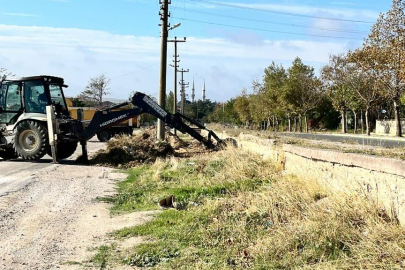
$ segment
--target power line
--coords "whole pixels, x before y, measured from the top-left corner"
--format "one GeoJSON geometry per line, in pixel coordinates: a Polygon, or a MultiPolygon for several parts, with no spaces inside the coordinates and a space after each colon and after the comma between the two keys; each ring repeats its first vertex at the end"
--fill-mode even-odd
{"type": "Polygon", "coordinates": [[[279,11],[275,11],[257,8],[244,6],[239,6],[239,5],[223,3],[211,1],[201,0],[188,0],[190,1],[204,3],[212,4],[213,5],[229,7],[233,8],[249,10],[258,11],[277,14],[284,15],[300,17],[309,18],[322,19],[327,20],[340,21],[358,23],[370,24],[374,24],[375,22],[366,21],[358,20],[343,19],[327,17],[318,16],[302,14],[286,12],[279,11]]]}
{"type": "Polygon", "coordinates": [[[281,31],[265,29],[248,27],[234,25],[217,23],[211,22],[202,21],[183,18],[174,17],[172,17],[180,20],[193,22],[212,25],[222,26],[234,28],[245,29],[258,31],[267,32],[278,33],[282,34],[297,35],[301,36],[320,37],[338,39],[355,40],[359,40],[363,41],[363,39],[347,37],[335,36],[322,35],[312,34],[306,34],[293,32],[281,31]]]}
{"type": "Polygon", "coordinates": [[[183,9],[186,11],[192,13],[202,14],[207,15],[233,19],[240,20],[255,22],[258,22],[270,24],[295,27],[302,28],[314,29],[324,31],[336,32],[349,33],[364,34],[368,34],[368,32],[362,31],[344,29],[334,28],[328,28],[318,27],[303,25],[291,24],[279,22],[264,20],[255,19],[242,17],[238,16],[234,16],[219,14],[188,9],[183,9]]]}
{"type": "Polygon", "coordinates": [[[140,71],[142,71],[153,67],[158,65],[159,64],[154,64],[149,66],[148,66],[137,70],[123,75],[121,75],[117,77],[112,78],[111,81],[116,79],[121,78],[126,76],[131,75],[140,71]]]}

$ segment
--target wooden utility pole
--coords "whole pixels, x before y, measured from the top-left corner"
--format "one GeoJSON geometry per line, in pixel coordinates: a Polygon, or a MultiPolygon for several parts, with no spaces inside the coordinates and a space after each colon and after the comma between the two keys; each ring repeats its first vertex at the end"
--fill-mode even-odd
{"type": "Polygon", "coordinates": [[[181,79],[180,83],[181,87],[181,113],[184,114],[185,100],[185,89],[189,84],[188,82],[187,85],[184,81],[184,73],[188,73],[189,71],[189,69],[186,70],[182,69],[182,70],[177,71],[181,73],[181,79]]]}
{"type": "MultiPolygon", "coordinates": [[[[161,50],[160,69],[160,73],[159,96],[158,103],[163,109],[165,108],[166,94],[166,82],[167,68],[166,70],[167,62],[167,48],[168,30],[168,26],[169,8],[170,0],[160,0],[161,7],[159,13],[161,21],[160,27],[161,25],[161,50]]],[[[158,119],[157,134],[157,140],[165,140],[165,124],[162,120],[158,119]]]]}

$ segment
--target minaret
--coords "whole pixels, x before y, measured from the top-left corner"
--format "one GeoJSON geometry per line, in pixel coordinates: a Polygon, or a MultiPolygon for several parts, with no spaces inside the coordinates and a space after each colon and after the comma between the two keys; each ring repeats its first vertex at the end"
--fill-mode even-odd
{"type": "Polygon", "coordinates": [[[195,91],[194,78],[193,79],[192,94],[191,96],[193,104],[195,101],[195,91]]]}
{"type": "Polygon", "coordinates": [[[205,81],[204,79],[204,83],[202,93],[202,101],[205,101],[206,99],[206,92],[205,81]]]}

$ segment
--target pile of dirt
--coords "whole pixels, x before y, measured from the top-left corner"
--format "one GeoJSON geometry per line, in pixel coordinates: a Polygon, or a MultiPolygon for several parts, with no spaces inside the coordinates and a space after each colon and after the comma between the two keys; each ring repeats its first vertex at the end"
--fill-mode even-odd
{"type": "Polygon", "coordinates": [[[151,163],[155,162],[157,158],[165,158],[169,156],[173,156],[175,154],[175,150],[189,146],[189,144],[178,137],[170,133],[166,134],[165,141],[158,141],[156,138],[156,128],[149,128],[141,133],[131,136],[124,136],[112,139],[108,142],[107,149],[97,152],[90,162],[93,164],[98,164],[114,166],[130,167],[145,163],[151,163]]]}

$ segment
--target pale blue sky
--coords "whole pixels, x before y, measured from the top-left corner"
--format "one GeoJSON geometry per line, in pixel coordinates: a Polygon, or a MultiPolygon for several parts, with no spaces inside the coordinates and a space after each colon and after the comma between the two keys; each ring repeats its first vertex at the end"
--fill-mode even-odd
{"type": "MultiPolygon", "coordinates": [[[[182,26],[170,32],[171,36],[188,37],[188,43],[179,45],[181,68],[190,69],[186,79],[191,82],[194,76],[198,98],[205,79],[208,97],[214,100],[222,101],[239,94],[242,88],[250,88],[251,81],[261,77],[263,70],[273,60],[286,66],[297,56],[318,69],[327,62],[329,53],[341,53],[359,46],[380,13],[389,10],[390,0],[356,1],[337,0],[323,1],[308,0],[296,1],[258,0],[254,1],[238,0],[225,1],[195,0],[173,0],[171,7],[171,23],[181,22],[182,26]]],[[[114,79],[111,86],[111,97],[126,98],[133,89],[156,96],[158,87],[159,41],[159,0],[17,0],[9,1],[1,0],[0,16],[0,67],[4,67],[20,76],[47,74],[64,77],[70,86],[68,95],[76,95],[83,89],[90,77],[102,73],[114,79]]],[[[168,91],[173,88],[173,68],[168,68],[168,91]]],[[[169,47],[169,64],[173,53],[172,43],[169,47]]]]}

